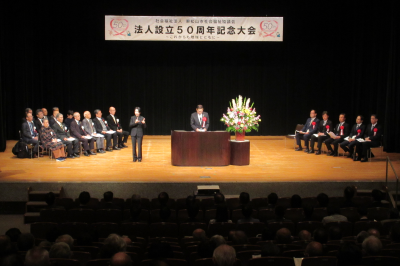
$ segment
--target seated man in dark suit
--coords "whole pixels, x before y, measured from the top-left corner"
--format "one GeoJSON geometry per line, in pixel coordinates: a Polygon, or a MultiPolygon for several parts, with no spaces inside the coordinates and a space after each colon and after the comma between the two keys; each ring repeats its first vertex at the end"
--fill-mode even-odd
{"type": "Polygon", "coordinates": [[[82,144],[84,148],[84,155],[86,156],[95,155],[97,154],[92,151],[94,148],[94,143],[95,139],[94,138],[88,139],[84,137],[89,136],[90,136],[83,128],[82,122],[80,120],[80,115],[77,111],[74,114],[74,119],[71,123],[71,129],[70,127],[71,135],[71,136],[79,140],[82,144]]]}
{"type": "Polygon", "coordinates": [[[317,116],[317,114],[315,110],[311,110],[310,113],[310,118],[308,118],[304,126],[301,131],[297,132],[296,131],[296,136],[295,136],[298,147],[295,151],[301,151],[302,149],[301,142],[302,138],[305,142],[305,152],[309,152],[309,142],[311,138],[312,135],[317,133],[318,129],[319,119],[315,116],[317,116]]]}
{"type": "Polygon", "coordinates": [[[104,202],[100,202],[98,209],[116,209],[120,210],[122,208],[113,203],[113,192],[109,191],[108,191],[103,194],[104,202]]]}
{"type": "MultiPolygon", "coordinates": [[[[36,159],[38,155],[39,143],[39,136],[37,132],[36,128],[33,122],[33,118],[32,114],[28,112],[26,117],[26,121],[22,123],[21,134],[22,140],[28,144],[30,144],[34,145],[33,152],[34,152],[34,156],[36,159]]],[[[40,155],[41,157],[44,155],[40,155]]]]}
{"type": "MultiPolygon", "coordinates": [[[[370,119],[371,123],[366,128],[366,132],[364,136],[365,138],[365,142],[358,142],[356,145],[356,149],[359,156],[354,159],[356,161],[367,162],[368,160],[368,151],[369,151],[371,147],[379,147],[381,144],[381,138],[383,133],[383,129],[381,125],[379,124],[378,123],[378,118],[376,114],[372,114],[370,119]]],[[[372,153],[370,157],[373,157],[372,153]]]]}
{"type": "Polygon", "coordinates": [[[352,127],[348,140],[341,143],[340,146],[344,151],[349,153],[350,154],[346,157],[349,158],[353,158],[354,149],[358,141],[356,140],[363,137],[365,133],[365,130],[366,126],[362,124],[364,119],[363,116],[357,116],[356,120],[356,124],[352,127]]]}
{"type": "Polygon", "coordinates": [[[59,108],[57,107],[53,107],[52,109],[53,111],[53,115],[49,117],[49,121],[51,128],[53,124],[57,122],[55,121],[57,121],[56,116],[59,112],[59,108]]]}
{"type": "Polygon", "coordinates": [[[190,123],[193,130],[194,131],[198,132],[201,131],[208,131],[209,125],[209,116],[207,112],[204,112],[204,109],[202,105],[197,105],[196,110],[196,112],[192,113],[190,123]]]}
{"type": "Polygon", "coordinates": [[[21,122],[23,123],[27,121],[26,118],[26,117],[29,112],[32,116],[32,120],[34,121],[35,120],[33,116],[33,112],[31,108],[27,108],[25,109],[25,113],[24,117],[23,117],[21,122]]]}
{"type": "Polygon", "coordinates": [[[109,110],[110,115],[107,116],[107,119],[108,125],[112,130],[116,131],[116,133],[118,137],[118,147],[121,148],[126,148],[128,147],[124,144],[128,142],[127,141],[129,134],[129,132],[123,130],[120,123],[119,119],[116,115],[115,117],[116,110],[114,107],[110,107],[109,110]]]}
{"type": "Polygon", "coordinates": [[[37,119],[33,121],[35,122],[34,123],[36,127],[38,132],[40,132],[41,129],[43,124],[43,120],[44,118],[43,113],[41,109],[37,109],[36,111],[36,115],[37,119]]]}
{"type": "Polygon", "coordinates": [[[48,116],[48,110],[45,108],[41,108],[41,109],[43,113],[43,118],[49,119],[48,116]]]}
{"type": "Polygon", "coordinates": [[[67,158],[71,158],[71,159],[80,157],[79,152],[79,147],[80,143],[76,137],[73,141],[69,141],[68,138],[70,138],[69,127],[66,126],[63,122],[63,114],[59,113],[56,116],[57,122],[53,124],[52,128],[55,132],[58,139],[60,139],[62,143],[66,145],[68,154],[67,158]]]}
{"type": "Polygon", "coordinates": [[[321,149],[323,141],[329,138],[328,132],[333,129],[332,121],[328,120],[329,116],[327,111],[324,111],[322,115],[323,119],[320,123],[318,129],[318,137],[312,135],[311,140],[309,153],[311,154],[314,153],[314,144],[316,140],[318,143],[317,145],[318,151],[315,155],[320,155],[321,153],[321,149]]]}
{"type": "Polygon", "coordinates": [[[341,113],[339,117],[339,122],[335,127],[334,131],[332,132],[337,136],[334,138],[329,138],[323,142],[327,145],[326,146],[329,151],[327,155],[337,157],[338,155],[338,147],[341,142],[343,142],[345,137],[349,136],[350,129],[349,124],[345,123],[346,117],[345,113],[341,113]],[[335,145],[334,146],[334,150],[332,150],[331,144],[335,145]]]}
{"type": "Polygon", "coordinates": [[[102,113],[100,109],[97,109],[93,111],[96,117],[93,120],[94,125],[96,132],[104,135],[106,139],[106,151],[119,150],[121,149],[119,148],[118,147],[118,141],[117,139],[118,137],[115,131],[113,134],[107,134],[106,132],[111,130],[112,129],[108,126],[108,122],[103,118],[102,117],[102,113]],[[111,144],[111,139],[113,139],[113,144],[111,144]]]}

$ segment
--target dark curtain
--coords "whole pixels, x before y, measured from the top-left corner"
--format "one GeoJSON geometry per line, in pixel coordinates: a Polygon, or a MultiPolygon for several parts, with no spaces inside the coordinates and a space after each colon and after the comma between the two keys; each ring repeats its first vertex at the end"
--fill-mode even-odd
{"type": "Polygon", "coordinates": [[[1,125],[8,139],[16,139],[25,108],[58,107],[64,115],[68,109],[81,112],[100,108],[107,116],[109,106],[115,106],[123,125],[126,129],[135,106],[140,106],[148,124],[146,135],[169,135],[172,128],[190,130],[189,119],[197,104],[203,104],[210,117],[210,130],[224,130],[224,125],[219,121],[231,99],[240,95],[251,98],[262,119],[260,130],[252,135],[282,135],[292,133],[296,124],[304,123],[309,114],[310,109],[315,108],[320,116],[323,110],[329,111],[331,120],[336,123],[341,112],[345,112],[349,123],[353,124],[357,115],[365,115],[365,123],[369,123],[369,115],[376,112],[379,116],[379,122],[385,125],[385,146],[387,151],[399,151],[399,108],[395,105],[399,102],[398,77],[398,15],[394,0],[380,2],[379,4],[351,1],[249,1],[237,6],[230,1],[204,1],[191,3],[177,0],[159,3],[150,1],[43,1],[26,3],[19,0],[2,4],[1,58],[2,106],[7,113],[1,125]],[[227,16],[284,16],[284,42],[139,42],[104,41],[104,15],[227,16]]]}

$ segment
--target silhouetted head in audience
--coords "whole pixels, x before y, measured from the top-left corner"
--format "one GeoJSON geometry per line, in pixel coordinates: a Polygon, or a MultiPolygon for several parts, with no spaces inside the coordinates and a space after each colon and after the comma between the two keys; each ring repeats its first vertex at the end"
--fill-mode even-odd
{"type": "Polygon", "coordinates": [[[52,192],[50,192],[46,194],[45,197],[45,201],[48,206],[53,206],[55,202],[55,200],[56,198],[54,193],[52,192]]]}
{"type": "Polygon", "coordinates": [[[141,206],[141,198],[139,195],[133,194],[131,198],[131,207],[130,209],[131,221],[136,222],[140,221],[139,220],[139,217],[142,209],[141,206]]]}
{"type": "Polygon", "coordinates": [[[199,205],[197,201],[195,196],[188,196],[186,200],[186,207],[189,219],[191,220],[195,220],[199,212],[199,205]]]}
{"type": "Polygon", "coordinates": [[[57,238],[55,242],[57,243],[62,242],[66,243],[70,248],[72,250],[73,248],[74,240],[70,235],[66,234],[64,235],[62,235],[57,238]]]}
{"type": "Polygon", "coordinates": [[[113,192],[109,191],[108,191],[103,194],[104,202],[109,202],[109,203],[113,201],[113,192]]]}
{"type": "MultiPolygon", "coordinates": [[[[14,254],[10,254],[12,255],[9,255],[2,260],[1,263],[2,266],[24,266],[24,262],[20,255],[14,254]]],[[[1,261],[1,257],[0,259],[1,261]]]]}
{"type": "Polygon", "coordinates": [[[315,230],[314,229],[313,235],[314,241],[316,241],[322,244],[326,244],[328,240],[328,233],[326,229],[324,228],[319,228],[315,230]]]}
{"type": "Polygon", "coordinates": [[[197,251],[199,257],[202,258],[212,258],[214,249],[214,244],[213,244],[208,240],[204,240],[206,241],[202,241],[198,246],[197,251]]]}
{"type": "Polygon", "coordinates": [[[50,264],[49,256],[49,252],[43,248],[35,247],[28,251],[25,257],[25,261],[24,265],[27,266],[49,266],[50,264]]]}
{"type": "Polygon", "coordinates": [[[92,235],[86,232],[84,233],[82,233],[77,236],[77,243],[76,241],[77,246],[92,246],[93,244],[93,239],[92,235]]]}
{"type": "Polygon", "coordinates": [[[358,208],[357,207],[357,211],[360,216],[360,218],[364,218],[362,217],[366,218],[368,213],[368,211],[367,207],[363,206],[358,208]]]}
{"type": "Polygon", "coordinates": [[[216,209],[216,222],[228,222],[229,217],[228,216],[228,209],[226,205],[227,204],[219,204],[216,209]]]}
{"type": "Polygon", "coordinates": [[[330,206],[327,208],[327,212],[329,216],[337,214],[340,214],[341,212],[339,207],[337,206],[330,206]]]}
{"type": "Polygon", "coordinates": [[[306,219],[311,220],[312,218],[313,213],[314,211],[314,207],[308,204],[304,206],[303,209],[304,215],[306,219]]]}
{"type": "Polygon", "coordinates": [[[302,208],[302,199],[299,195],[295,194],[291,197],[291,208],[302,208]]]}
{"type": "Polygon", "coordinates": [[[329,240],[341,240],[342,238],[342,232],[340,228],[341,227],[335,226],[331,226],[329,229],[329,240]]]}
{"type": "Polygon", "coordinates": [[[123,252],[118,252],[111,258],[110,262],[110,266],[132,266],[132,260],[130,256],[123,252]]]}
{"type": "Polygon", "coordinates": [[[269,228],[267,227],[265,227],[262,233],[262,241],[267,241],[276,239],[275,238],[275,232],[269,228]]]}
{"type": "Polygon", "coordinates": [[[365,231],[361,231],[360,234],[359,232],[356,238],[356,242],[360,244],[364,242],[363,241],[370,235],[365,231]]]}
{"type": "Polygon", "coordinates": [[[345,266],[350,265],[361,265],[362,263],[362,252],[360,248],[354,243],[350,242],[346,242],[341,245],[341,246],[338,252],[338,257],[337,255],[338,260],[338,264],[336,265],[341,265],[345,266]]]}
{"type": "Polygon", "coordinates": [[[390,237],[392,241],[392,242],[396,243],[400,243],[400,224],[398,223],[394,223],[390,231],[390,237]]]}
{"type": "Polygon", "coordinates": [[[328,206],[329,202],[329,197],[324,193],[320,193],[317,197],[317,202],[318,200],[319,207],[324,208],[326,208],[328,206]]]}
{"type": "Polygon", "coordinates": [[[281,206],[276,206],[275,209],[275,213],[276,219],[281,220],[279,219],[283,219],[284,216],[286,211],[285,207],[281,206]]]}
{"type": "Polygon", "coordinates": [[[230,246],[226,245],[221,245],[215,249],[213,255],[213,259],[214,265],[219,266],[232,266],[235,264],[236,260],[236,253],[234,248],[230,246]]]}
{"type": "Polygon", "coordinates": [[[399,210],[396,208],[391,208],[389,214],[389,218],[392,219],[399,219],[399,210]]]}
{"type": "Polygon", "coordinates": [[[35,239],[33,235],[29,233],[24,233],[20,235],[17,241],[18,250],[21,251],[27,251],[33,248],[35,244],[35,239]]]}
{"type": "Polygon", "coordinates": [[[194,230],[192,235],[193,237],[193,241],[201,241],[201,242],[206,240],[207,239],[205,231],[202,229],[199,228],[194,230]]]}
{"type": "Polygon", "coordinates": [[[89,202],[91,198],[90,193],[86,191],[84,191],[80,193],[79,197],[79,201],[81,205],[87,205],[89,202]]]}
{"type": "Polygon", "coordinates": [[[102,247],[101,254],[101,258],[110,258],[117,253],[126,251],[126,243],[122,237],[116,234],[110,234],[104,241],[104,246],[102,247]]]}
{"type": "Polygon", "coordinates": [[[268,204],[272,205],[276,205],[278,199],[278,195],[275,193],[270,193],[268,196],[268,204]]]}
{"type": "Polygon", "coordinates": [[[370,236],[374,236],[378,238],[380,238],[380,233],[377,229],[373,228],[371,228],[367,231],[369,235],[370,236]]]}
{"type": "Polygon", "coordinates": [[[6,231],[5,236],[6,234],[9,238],[11,242],[17,242],[18,239],[21,234],[21,231],[17,228],[10,228],[10,229],[6,231]]]}
{"type": "Polygon", "coordinates": [[[223,236],[219,235],[215,235],[210,238],[210,242],[213,247],[213,249],[214,249],[223,244],[226,244],[225,238],[223,236]]]}
{"type": "Polygon", "coordinates": [[[351,200],[354,197],[355,193],[355,189],[353,187],[349,186],[347,186],[344,191],[344,196],[347,201],[351,200]]]}
{"type": "Polygon", "coordinates": [[[301,230],[298,235],[299,239],[305,241],[311,241],[311,233],[309,231],[305,230],[301,230]]]}
{"type": "Polygon", "coordinates": [[[1,258],[3,258],[9,255],[13,252],[11,242],[9,237],[5,235],[1,235],[0,238],[0,261],[1,263],[1,258]]]}
{"type": "Polygon", "coordinates": [[[323,247],[321,243],[315,241],[311,241],[307,246],[304,253],[305,257],[312,257],[319,256],[323,255],[323,247]]]}
{"type": "Polygon", "coordinates": [[[243,205],[247,205],[250,201],[250,197],[249,193],[245,192],[242,192],[239,197],[240,204],[243,205]]]}
{"type": "Polygon", "coordinates": [[[263,245],[261,248],[261,256],[264,257],[275,256],[279,256],[281,255],[280,248],[276,245],[271,242],[268,242],[264,244],[263,245]]]}
{"type": "Polygon", "coordinates": [[[242,207],[242,215],[247,219],[251,218],[253,212],[253,208],[252,208],[251,204],[248,204],[242,207]]]}
{"type": "Polygon", "coordinates": [[[165,192],[161,192],[158,196],[158,201],[160,205],[161,206],[165,206],[167,205],[169,200],[169,196],[168,193],[165,192]]]}
{"type": "Polygon", "coordinates": [[[58,243],[53,244],[49,252],[49,257],[52,259],[56,258],[67,259],[71,258],[71,254],[72,255],[70,247],[66,243],[62,242],[58,242],[58,243]]]}
{"type": "Polygon", "coordinates": [[[162,222],[166,222],[170,217],[171,215],[171,211],[169,207],[165,206],[161,208],[159,212],[159,215],[162,222]]]}
{"type": "Polygon", "coordinates": [[[225,203],[225,197],[222,193],[218,192],[216,194],[215,192],[214,199],[214,203],[215,205],[219,205],[225,203]]]}
{"type": "Polygon", "coordinates": [[[374,236],[369,236],[363,241],[362,246],[365,256],[379,256],[380,254],[382,249],[382,245],[381,240],[374,236]]]}
{"type": "Polygon", "coordinates": [[[232,237],[232,245],[243,245],[248,244],[248,240],[246,234],[242,231],[235,231],[235,232],[232,237]]]}
{"type": "Polygon", "coordinates": [[[374,202],[378,202],[380,203],[383,198],[383,193],[379,190],[377,189],[373,189],[375,190],[372,190],[371,194],[374,202]]]}
{"type": "Polygon", "coordinates": [[[277,244],[290,244],[292,241],[291,231],[286,228],[281,228],[276,232],[276,236],[275,239],[277,244]]]}
{"type": "Polygon", "coordinates": [[[163,242],[157,243],[157,242],[151,244],[148,250],[148,255],[150,259],[158,259],[173,258],[174,256],[174,254],[170,244],[163,242]]]}

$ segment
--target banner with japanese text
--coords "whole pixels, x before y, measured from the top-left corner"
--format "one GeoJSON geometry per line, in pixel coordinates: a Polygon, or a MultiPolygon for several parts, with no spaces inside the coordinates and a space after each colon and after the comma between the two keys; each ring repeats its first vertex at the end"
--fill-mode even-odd
{"type": "Polygon", "coordinates": [[[105,16],[105,40],[153,41],[283,41],[283,17],[186,17],[164,16],[105,16]]]}

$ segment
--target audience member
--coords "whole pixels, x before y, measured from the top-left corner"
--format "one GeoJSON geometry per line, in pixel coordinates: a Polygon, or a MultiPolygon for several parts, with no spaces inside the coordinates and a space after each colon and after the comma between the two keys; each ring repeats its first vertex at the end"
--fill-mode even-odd
{"type": "Polygon", "coordinates": [[[303,221],[314,221],[313,217],[314,207],[311,205],[308,204],[303,207],[304,218],[303,221]]]}
{"type": "Polygon", "coordinates": [[[285,213],[286,209],[282,206],[276,206],[275,209],[275,219],[267,220],[267,223],[278,222],[291,222],[291,220],[284,218],[285,213]]]}
{"type": "Polygon", "coordinates": [[[323,247],[321,243],[314,241],[313,241],[309,243],[306,248],[304,254],[305,257],[309,257],[322,256],[323,254],[323,247]]]}
{"type": "Polygon", "coordinates": [[[13,249],[10,239],[7,235],[3,235],[1,236],[0,237],[0,264],[2,259],[10,255],[11,254],[16,252],[17,251],[13,249]]]}
{"type": "Polygon", "coordinates": [[[226,245],[221,245],[215,249],[213,255],[213,259],[214,265],[219,266],[232,266],[235,264],[236,260],[236,253],[234,248],[230,246],[226,245]]]}
{"type": "Polygon", "coordinates": [[[382,207],[382,203],[381,201],[383,198],[383,192],[382,194],[381,190],[375,189],[374,190],[373,189],[371,193],[372,195],[373,201],[371,207],[382,207]]]}
{"type": "Polygon", "coordinates": [[[55,204],[56,198],[55,194],[52,192],[50,192],[45,195],[45,200],[48,209],[56,209],[65,210],[65,207],[61,206],[58,206],[55,204]]]}
{"type": "Polygon", "coordinates": [[[133,264],[132,260],[130,256],[123,252],[118,252],[111,258],[110,262],[110,266],[132,266],[133,264]]]}
{"type": "Polygon", "coordinates": [[[274,209],[276,206],[276,204],[278,200],[278,195],[275,193],[270,193],[268,196],[268,204],[267,208],[272,209],[274,209]]]}
{"type": "Polygon", "coordinates": [[[74,245],[74,240],[70,235],[66,234],[62,235],[57,238],[55,242],[57,243],[62,242],[66,243],[70,248],[70,250],[72,250],[74,245]]]}
{"type": "Polygon", "coordinates": [[[193,235],[193,241],[198,241],[202,242],[206,240],[207,240],[206,234],[204,230],[202,229],[195,229],[193,232],[192,237],[193,235]]]}
{"type": "Polygon", "coordinates": [[[329,203],[329,198],[325,193],[321,193],[317,195],[318,206],[321,208],[327,208],[329,203]]]}
{"type": "Polygon", "coordinates": [[[299,195],[295,194],[291,197],[291,208],[302,208],[302,199],[299,195]]]}
{"type": "Polygon", "coordinates": [[[158,196],[158,202],[160,209],[163,207],[167,206],[167,205],[169,201],[169,197],[168,193],[164,192],[161,192],[158,196]]]}
{"type": "Polygon", "coordinates": [[[356,191],[354,187],[350,186],[347,186],[344,191],[344,196],[345,200],[342,205],[341,207],[343,208],[354,207],[353,201],[352,200],[354,196],[356,191]]]}
{"type": "Polygon", "coordinates": [[[9,238],[12,243],[16,243],[18,239],[21,234],[21,231],[17,228],[10,228],[10,229],[6,231],[5,235],[9,237],[9,238]]]}
{"type": "Polygon", "coordinates": [[[253,209],[251,205],[252,204],[247,204],[242,207],[242,216],[243,214],[244,218],[238,220],[238,224],[244,223],[255,222],[260,222],[260,220],[252,217],[253,209]]]}
{"type": "Polygon", "coordinates": [[[367,216],[368,212],[368,211],[367,207],[363,206],[361,208],[360,206],[357,210],[358,214],[360,215],[360,219],[358,220],[363,221],[367,221],[369,220],[367,216]]]}
{"type": "Polygon", "coordinates": [[[43,248],[35,247],[28,251],[25,257],[25,266],[49,266],[50,264],[49,256],[49,252],[43,248]]]}
{"type": "Polygon", "coordinates": [[[356,240],[356,242],[360,244],[364,243],[363,242],[369,235],[366,231],[362,231],[357,235],[356,240]]]}
{"type": "Polygon", "coordinates": [[[326,229],[321,227],[321,228],[314,230],[313,235],[314,241],[316,241],[322,244],[326,244],[328,240],[328,233],[326,229]]]}
{"type": "Polygon", "coordinates": [[[328,216],[324,217],[322,221],[323,223],[338,222],[348,221],[347,217],[344,216],[340,214],[340,210],[339,207],[335,206],[331,206],[327,208],[328,216]]]}
{"type": "Polygon", "coordinates": [[[336,226],[331,226],[328,231],[329,233],[329,240],[341,240],[342,238],[342,233],[340,227],[336,226]]]}
{"type": "Polygon", "coordinates": [[[380,233],[377,229],[373,228],[371,228],[367,231],[370,237],[371,236],[375,236],[376,238],[380,238],[380,233]]]}
{"type": "Polygon", "coordinates": [[[130,217],[130,222],[139,222],[140,220],[140,216],[142,211],[141,200],[141,199],[140,195],[133,194],[131,198],[130,217]]]}
{"type": "Polygon", "coordinates": [[[79,208],[84,208],[91,209],[90,205],[89,207],[88,205],[90,201],[91,197],[89,192],[85,191],[84,191],[80,193],[79,198],[79,208]]]}
{"type": "Polygon", "coordinates": [[[186,199],[186,207],[188,218],[189,219],[185,222],[199,222],[203,219],[197,217],[198,214],[200,209],[199,204],[196,200],[196,197],[194,196],[188,196],[186,199]]]}
{"type": "Polygon", "coordinates": [[[71,123],[74,119],[73,115],[74,113],[74,111],[72,110],[68,110],[67,113],[67,117],[64,122],[68,129],[69,127],[70,129],[71,123]]]}
{"type": "Polygon", "coordinates": [[[248,244],[248,240],[246,234],[242,231],[235,231],[232,237],[232,245],[243,245],[248,244]]]}
{"type": "Polygon", "coordinates": [[[382,245],[381,240],[374,236],[369,236],[363,241],[362,245],[363,251],[365,256],[379,256],[381,252],[382,248],[382,245]]]}
{"type": "Polygon", "coordinates": [[[214,236],[209,239],[211,240],[209,240],[214,249],[223,244],[226,244],[225,238],[223,236],[219,235],[214,235],[214,236]]]}
{"type": "Polygon", "coordinates": [[[35,246],[35,239],[33,235],[29,233],[24,233],[20,235],[17,241],[17,246],[19,251],[27,251],[31,249],[35,246]]]}
{"type": "Polygon", "coordinates": [[[275,239],[277,244],[290,244],[292,241],[291,231],[286,228],[281,228],[276,232],[276,236],[275,239]]]}
{"type": "Polygon", "coordinates": [[[216,218],[211,220],[210,219],[210,223],[221,222],[227,222],[232,223],[231,219],[230,221],[229,219],[228,212],[228,208],[226,204],[219,204],[216,209],[216,218]]]}
{"type": "Polygon", "coordinates": [[[123,252],[126,251],[126,247],[127,247],[126,243],[122,237],[116,234],[110,234],[104,241],[104,245],[101,250],[101,258],[110,258],[119,252],[123,252]]]}
{"type": "Polygon", "coordinates": [[[298,235],[299,239],[303,241],[311,241],[312,237],[311,238],[311,233],[309,231],[305,230],[301,230],[298,235]]]}
{"type": "Polygon", "coordinates": [[[214,205],[217,206],[221,204],[224,204],[225,202],[225,197],[222,193],[218,192],[216,194],[215,192],[214,199],[214,205]]]}
{"type": "Polygon", "coordinates": [[[242,192],[239,197],[240,205],[241,207],[245,206],[250,203],[250,197],[249,193],[245,192],[242,192]]]}
{"type": "Polygon", "coordinates": [[[52,260],[54,258],[67,259],[71,258],[72,253],[70,248],[69,245],[63,242],[58,242],[51,246],[51,248],[49,252],[49,256],[52,260]]]}
{"type": "Polygon", "coordinates": [[[103,196],[104,202],[101,202],[99,205],[99,209],[113,209],[120,210],[121,208],[121,207],[113,203],[113,192],[109,191],[108,191],[103,194],[103,196]]]}

